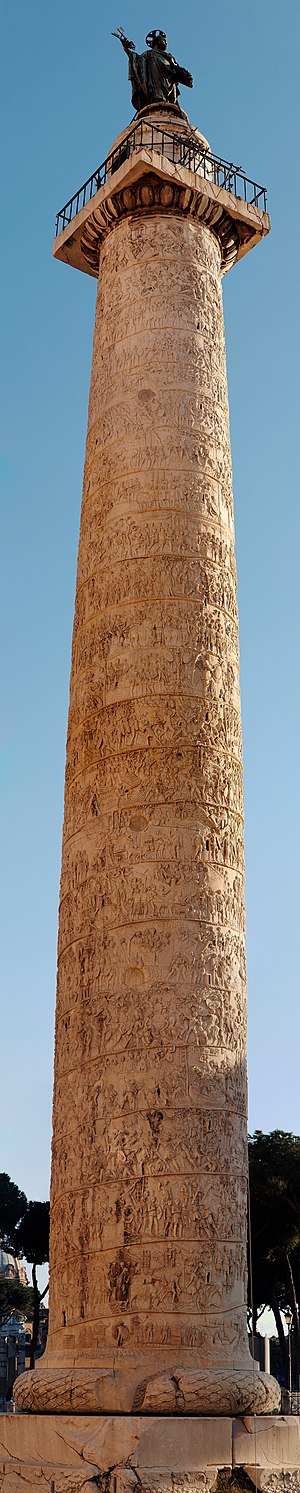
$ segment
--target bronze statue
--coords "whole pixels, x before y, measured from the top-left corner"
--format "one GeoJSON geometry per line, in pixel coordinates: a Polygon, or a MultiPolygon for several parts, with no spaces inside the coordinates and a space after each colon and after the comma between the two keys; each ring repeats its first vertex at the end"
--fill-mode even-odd
{"type": "Polygon", "coordinates": [[[179,66],[175,58],[167,52],[167,36],[162,30],[153,30],[148,33],[146,39],[146,44],[149,50],[140,54],[136,52],[134,43],[127,38],[121,26],[112,34],[120,40],[129,60],[129,79],[132,85],[132,102],[134,109],[138,112],[151,103],[165,102],[172,105],[177,103],[179,92],[179,82],[188,87],[193,87],[193,79],[191,73],[179,66]]]}

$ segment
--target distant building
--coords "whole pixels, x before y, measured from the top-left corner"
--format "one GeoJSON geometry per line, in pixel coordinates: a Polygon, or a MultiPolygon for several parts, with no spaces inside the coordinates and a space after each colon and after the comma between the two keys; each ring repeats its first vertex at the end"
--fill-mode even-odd
{"type": "Polygon", "coordinates": [[[25,1286],[29,1284],[25,1266],[21,1260],[11,1252],[6,1250],[0,1241],[0,1277],[8,1279],[18,1279],[21,1284],[25,1286]]]}
{"type": "MultiPolygon", "coordinates": [[[[29,1327],[22,1311],[12,1310],[0,1319],[0,1409],[4,1410],[11,1397],[13,1383],[17,1375],[25,1370],[26,1336],[29,1327]]],[[[22,1286],[29,1286],[26,1270],[22,1261],[0,1243],[0,1278],[19,1281],[22,1286]]]]}

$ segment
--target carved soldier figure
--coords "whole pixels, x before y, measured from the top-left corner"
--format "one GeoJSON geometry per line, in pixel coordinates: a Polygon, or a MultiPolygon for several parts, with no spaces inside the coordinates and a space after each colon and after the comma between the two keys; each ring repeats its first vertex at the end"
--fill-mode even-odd
{"type": "Polygon", "coordinates": [[[121,43],[129,58],[129,67],[128,74],[132,87],[132,102],[134,109],[138,112],[150,103],[165,102],[173,105],[177,103],[179,92],[179,82],[188,87],[193,87],[193,79],[191,73],[179,65],[174,57],[167,52],[167,36],[162,30],[151,30],[146,37],[146,44],[149,50],[140,54],[136,52],[134,42],[128,40],[120,26],[113,34],[121,43]]]}

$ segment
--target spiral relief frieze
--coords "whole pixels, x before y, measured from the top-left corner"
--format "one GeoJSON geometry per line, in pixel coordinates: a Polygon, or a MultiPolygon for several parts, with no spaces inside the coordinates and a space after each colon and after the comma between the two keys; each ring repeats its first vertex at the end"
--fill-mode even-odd
{"type": "MultiPolygon", "coordinates": [[[[246,1211],[247,1187],[246,993],[242,768],[236,582],[227,387],[221,288],[221,218],[208,226],[213,203],[148,177],[117,196],[115,226],[104,224],[96,314],[72,652],[59,927],[52,1177],[50,1330],[46,1355],[26,1391],[26,1403],[41,1409],[46,1388],[60,1408],[219,1412],[228,1408],[268,1408],[268,1393],[250,1364],[246,1323],[246,1211]],[[174,1400],[174,1373],[182,1387],[174,1400]]],[[[95,255],[100,236],[94,211],[86,233],[86,254],[95,255]]]]}

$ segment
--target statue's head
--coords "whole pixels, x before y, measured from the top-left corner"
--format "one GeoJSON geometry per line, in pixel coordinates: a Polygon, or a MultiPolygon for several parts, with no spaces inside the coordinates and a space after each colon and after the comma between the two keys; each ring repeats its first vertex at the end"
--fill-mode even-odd
{"type": "Polygon", "coordinates": [[[154,29],[147,34],[146,39],[146,44],[151,48],[155,48],[161,51],[165,51],[167,47],[167,36],[163,31],[158,29],[154,29]]]}

